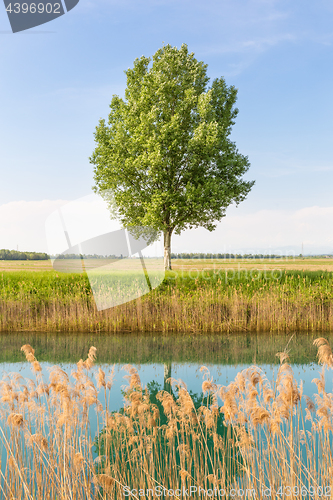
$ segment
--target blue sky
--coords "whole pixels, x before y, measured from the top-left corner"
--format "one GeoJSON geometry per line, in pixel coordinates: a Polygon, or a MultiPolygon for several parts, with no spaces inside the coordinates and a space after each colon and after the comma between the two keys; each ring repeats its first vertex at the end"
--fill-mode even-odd
{"type": "Polygon", "coordinates": [[[327,0],[310,1],[198,0],[98,0],[81,0],[73,10],[56,20],[25,32],[12,34],[4,6],[0,5],[0,248],[19,248],[23,250],[47,250],[43,224],[47,215],[63,203],[88,195],[93,184],[93,171],[88,159],[94,148],[94,130],[100,118],[106,118],[112,94],[124,95],[126,81],[124,72],[140,55],[151,56],[164,42],[176,46],[186,43],[197,58],[208,64],[208,75],[212,78],[224,76],[228,84],[238,87],[238,115],[232,136],[242,154],[248,155],[251,167],[246,177],[257,181],[247,200],[237,208],[231,207],[213,234],[201,229],[189,232],[174,240],[174,251],[235,251],[294,250],[298,255],[303,242],[305,253],[333,251],[333,160],[332,156],[333,108],[333,4],[327,0]]]}

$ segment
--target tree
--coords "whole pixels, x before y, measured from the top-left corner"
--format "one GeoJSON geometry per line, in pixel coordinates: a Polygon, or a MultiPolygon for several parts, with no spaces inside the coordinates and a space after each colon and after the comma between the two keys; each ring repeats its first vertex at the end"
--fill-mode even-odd
{"type": "Polygon", "coordinates": [[[164,233],[164,269],[171,269],[171,237],[173,233],[179,234],[186,229],[202,227],[212,231],[225,215],[226,208],[233,202],[237,205],[244,200],[254,183],[241,179],[250,165],[247,157],[240,154],[229,136],[239,109],[234,107],[238,90],[233,86],[228,87],[223,77],[214,80],[208,89],[207,65],[195,59],[194,54],[188,52],[187,45],[183,44],[180,49],[166,44],[156,52],[151,59],[143,56],[134,60],[134,67],[125,71],[127,82],[124,99],[113,95],[107,124],[101,119],[95,133],[96,147],[90,159],[94,167],[95,192],[112,190],[118,217],[124,226],[148,226],[164,233]]]}

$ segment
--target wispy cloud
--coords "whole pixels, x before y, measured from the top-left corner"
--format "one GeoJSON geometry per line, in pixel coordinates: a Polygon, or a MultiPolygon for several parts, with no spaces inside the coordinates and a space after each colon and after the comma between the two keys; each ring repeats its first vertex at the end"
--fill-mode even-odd
{"type": "Polygon", "coordinates": [[[285,42],[293,42],[297,40],[297,36],[293,34],[289,33],[282,33],[282,34],[269,37],[264,37],[252,38],[241,41],[230,42],[216,46],[210,46],[206,48],[202,49],[207,55],[232,54],[249,54],[254,53],[256,54],[261,53],[269,49],[269,48],[285,42]]]}
{"type": "Polygon", "coordinates": [[[217,227],[215,231],[210,233],[202,228],[185,232],[180,236],[175,236],[173,240],[173,247],[174,251],[232,252],[236,251],[253,252],[262,251],[270,249],[276,253],[281,252],[287,247],[295,249],[296,253],[301,253],[302,242],[306,251],[325,252],[329,247],[333,252],[333,207],[324,207],[314,206],[295,211],[281,210],[262,210],[246,215],[235,215],[235,210],[231,210],[231,215],[227,215],[217,227]]]}
{"type": "MultiPolygon", "coordinates": [[[[309,206],[296,211],[284,210],[262,210],[248,214],[238,215],[235,208],[231,208],[224,219],[219,223],[216,230],[211,233],[202,228],[186,231],[179,236],[173,236],[171,249],[175,252],[189,251],[216,252],[231,252],[240,251],[244,252],[271,251],[277,253],[287,247],[294,248],[297,254],[301,252],[302,242],[306,253],[333,250],[333,207],[309,206]]],[[[43,251],[48,251],[45,233],[45,221],[51,213],[68,202],[64,200],[25,201],[21,200],[0,206],[0,230],[1,238],[0,247],[14,249],[18,245],[20,250],[43,251]]]]}
{"type": "Polygon", "coordinates": [[[0,248],[17,249],[17,245],[20,251],[47,251],[47,245],[45,233],[45,221],[50,214],[61,206],[67,203],[65,200],[56,200],[26,201],[22,200],[0,205],[0,248]]]}

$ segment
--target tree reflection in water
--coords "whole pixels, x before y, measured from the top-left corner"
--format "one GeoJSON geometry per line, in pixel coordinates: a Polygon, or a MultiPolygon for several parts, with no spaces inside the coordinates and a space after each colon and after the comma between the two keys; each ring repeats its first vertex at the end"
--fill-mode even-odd
{"type": "MultiPolygon", "coordinates": [[[[123,392],[126,403],[122,409],[109,413],[107,425],[99,434],[95,441],[95,451],[98,456],[96,468],[96,474],[108,474],[116,479],[115,485],[124,484],[137,488],[139,481],[141,489],[149,489],[159,484],[166,488],[173,489],[186,485],[197,484],[211,488],[213,483],[221,489],[234,482],[238,475],[242,461],[236,443],[235,435],[231,425],[226,425],[214,392],[208,389],[205,393],[195,393],[188,391],[184,383],[172,379],[172,362],[164,364],[164,379],[163,388],[154,379],[143,389],[137,370],[133,367],[127,366],[129,384],[123,392]]],[[[116,485],[113,494],[117,497],[116,485]]]]}

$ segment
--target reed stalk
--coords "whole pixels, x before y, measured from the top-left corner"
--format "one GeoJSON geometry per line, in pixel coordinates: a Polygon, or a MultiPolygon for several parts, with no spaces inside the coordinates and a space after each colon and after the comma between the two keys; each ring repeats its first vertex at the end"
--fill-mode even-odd
{"type": "Polygon", "coordinates": [[[86,361],[80,360],[71,375],[57,366],[51,368],[47,383],[33,348],[27,344],[22,347],[35,379],[25,381],[18,373],[5,377],[0,384],[1,412],[0,440],[4,451],[0,482],[1,498],[8,499],[120,499],[126,497],[138,498],[172,490],[174,498],[184,498],[184,489],[192,492],[192,498],[201,498],[198,488],[214,497],[239,496],[279,499],[284,496],[294,499],[331,497],[333,412],[333,395],[325,390],[325,370],[333,368],[333,354],[326,339],[320,338],[314,341],[323,370],[314,382],[318,388],[313,401],[303,394],[302,385],[295,380],[286,351],[280,353],[280,366],[276,380],[269,381],[261,369],[254,365],[240,372],[228,386],[218,385],[211,377],[207,368],[203,367],[202,399],[196,400],[190,395],[184,382],[171,379],[170,392],[143,387],[137,370],[132,366],[126,366],[128,384],[124,391],[125,403],[120,411],[110,412],[107,403],[112,389],[113,373],[108,376],[100,369],[95,371],[96,348],[91,346],[86,361]],[[90,421],[93,410],[97,413],[100,425],[97,436],[91,436],[90,421]],[[98,397],[103,394],[104,406],[98,397]]]}
{"type": "Polygon", "coordinates": [[[0,331],[73,332],[106,332],[113,333],[146,331],[168,333],[271,332],[308,331],[328,332],[333,330],[333,273],[320,271],[314,272],[286,271],[277,278],[245,273],[229,278],[228,272],[218,273],[211,272],[200,278],[191,279],[189,274],[173,279],[171,274],[162,285],[148,294],[130,302],[102,311],[97,310],[87,277],[83,275],[69,275],[51,272],[45,273],[3,273],[0,277],[0,331]]]}

